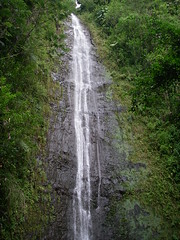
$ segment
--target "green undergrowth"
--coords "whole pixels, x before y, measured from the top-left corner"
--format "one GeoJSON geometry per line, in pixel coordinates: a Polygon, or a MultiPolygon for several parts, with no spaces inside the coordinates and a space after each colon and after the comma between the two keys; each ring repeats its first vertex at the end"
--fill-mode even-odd
{"type": "MultiPolygon", "coordinates": [[[[123,139],[124,145],[119,147],[119,151],[125,151],[127,156],[127,160],[135,164],[144,163],[143,167],[123,170],[119,172],[119,175],[126,176],[127,181],[124,184],[126,191],[121,201],[112,200],[111,214],[110,219],[112,226],[116,225],[117,239],[141,239],[179,239],[180,234],[179,229],[180,218],[179,189],[179,184],[174,177],[174,173],[167,167],[167,156],[157,149],[154,142],[154,130],[157,119],[153,116],[138,114],[132,111],[132,93],[135,88],[132,81],[136,77],[136,72],[133,66],[125,66],[121,69],[118,65],[117,58],[113,58],[109,47],[108,36],[104,33],[102,25],[98,27],[94,20],[94,13],[82,12],[78,15],[89,29],[93,40],[97,48],[97,52],[102,62],[110,73],[113,81],[109,91],[112,91],[114,102],[121,111],[117,111],[116,114],[120,130],[120,134],[114,137],[123,139]],[[135,211],[136,206],[141,206],[143,212],[141,216],[137,214],[140,220],[133,216],[132,211],[135,211]],[[140,233],[136,232],[136,228],[133,229],[132,224],[136,225],[139,224],[139,229],[145,229],[140,233]],[[116,215],[117,223],[112,223],[113,219],[111,217],[116,215]],[[120,221],[118,223],[118,213],[120,221]],[[122,223],[124,220],[124,230],[122,223]]],[[[168,134],[166,131],[164,134],[168,134]]]]}
{"type": "Polygon", "coordinates": [[[55,93],[58,89],[62,92],[57,83],[53,82],[51,75],[52,71],[56,71],[56,64],[59,60],[61,55],[57,49],[61,49],[61,52],[65,51],[63,27],[62,21],[66,18],[71,11],[72,1],[42,1],[9,0],[0,2],[0,240],[40,239],[39,238],[48,222],[52,220],[53,209],[50,197],[51,187],[48,185],[44,168],[44,162],[46,139],[50,109],[49,102],[57,100],[55,93]]]}

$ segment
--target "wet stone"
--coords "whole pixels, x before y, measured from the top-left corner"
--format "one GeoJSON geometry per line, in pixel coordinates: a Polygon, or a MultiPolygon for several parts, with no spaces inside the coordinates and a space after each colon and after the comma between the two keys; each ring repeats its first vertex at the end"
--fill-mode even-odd
{"type": "MultiPolygon", "coordinates": [[[[44,232],[42,240],[74,240],[74,234],[73,201],[77,199],[75,192],[77,168],[77,155],[74,116],[75,112],[74,109],[75,105],[74,101],[75,93],[74,77],[72,72],[73,62],[73,56],[72,58],[74,36],[70,18],[70,20],[65,23],[67,39],[66,44],[70,51],[62,56],[62,66],[57,73],[52,73],[53,79],[63,87],[63,95],[57,92],[56,98],[62,96],[60,100],[50,104],[52,111],[50,122],[47,145],[46,170],[48,180],[52,187],[51,195],[54,208],[54,221],[50,223],[48,227],[44,232]]],[[[90,35],[86,28],[82,26],[84,32],[90,45],[90,59],[92,72],[91,73],[91,88],[87,92],[87,96],[88,112],[84,116],[82,126],[86,127],[85,123],[87,114],[89,118],[89,137],[90,141],[89,146],[90,152],[89,156],[90,160],[90,176],[91,194],[90,198],[91,212],[91,218],[92,226],[90,226],[89,240],[110,240],[114,239],[113,230],[107,223],[107,217],[110,210],[110,200],[114,197],[118,200],[122,198],[125,190],[121,187],[120,183],[127,180],[124,178],[120,179],[113,177],[114,173],[120,166],[120,162],[125,161],[125,154],[119,155],[112,145],[113,143],[112,137],[117,126],[118,126],[114,112],[115,106],[106,97],[106,92],[111,83],[111,79],[107,77],[105,69],[98,60],[95,47],[92,45],[90,35]]],[[[83,185],[88,182],[87,178],[83,178],[83,185]]]]}

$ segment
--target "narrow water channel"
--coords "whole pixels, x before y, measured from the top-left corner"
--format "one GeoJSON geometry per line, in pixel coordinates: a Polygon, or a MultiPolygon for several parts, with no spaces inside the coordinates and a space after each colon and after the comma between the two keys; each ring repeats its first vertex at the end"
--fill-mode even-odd
{"type": "Polygon", "coordinates": [[[109,168],[113,169],[115,162],[108,144],[109,139],[105,140],[104,134],[113,126],[113,114],[105,120],[105,119],[108,114],[106,111],[111,111],[112,106],[110,102],[106,102],[105,91],[108,80],[105,75],[105,71],[103,67],[97,60],[95,50],[92,44],[90,34],[77,17],[73,13],[71,16],[71,26],[73,34],[72,50],[71,52],[72,56],[71,60],[70,69],[71,74],[70,81],[73,86],[70,92],[71,110],[73,114],[74,138],[75,161],[76,169],[74,185],[71,208],[72,206],[73,219],[70,220],[69,235],[68,239],[79,240],[84,240],[109,239],[109,236],[104,228],[107,205],[109,201],[105,195],[112,182],[106,179],[110,177],[112,173],[108,172],[109,168]],[[110,121],[112,125],[108,130],[104,129],[105,124],[109,125],[108,121],[110,121]]]}
{"type": "Polygon", "coordinates": [[[90,63],[90,46],[77,17],[72,14],[72,26],[74,30],[73,58],[73,65],[72,73],[74,77],[74,83],[75,87],[74,92],[74,124],[75,128],[77,167],[76,181],[73,198],[73,205],[74,227],[74,240],[90,240],[91,225],[91,212],[90,205],[91,195],[90,172],[90,153],[91,149],[90,136],[89,114],[88,103],[88,95],[91,90],[90,63]]]}

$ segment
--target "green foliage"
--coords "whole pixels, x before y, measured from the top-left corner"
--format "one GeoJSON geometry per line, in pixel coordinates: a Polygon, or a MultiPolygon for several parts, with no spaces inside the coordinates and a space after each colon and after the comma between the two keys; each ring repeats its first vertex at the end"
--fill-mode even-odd
{"type": "Polygon", "coordinates": [[[94,0],[88,0],[90,1],[82,0],[80,1],[79,1],[81,5],[81,9],[84,11],[94,12],[92,11],[94,10],[96,6],[94,2],[94,0]]]}
{"type": "Polygon", "coordinates": [[[43,171],[36,160],[37,155],[42,149],[45,143],[45,136],[47,128],[48,90],[51,79],[50,77],[54,58],[58,56],[58,48],[64,48],[63,43],[64,36],[61,22],[71,11],[73,5],[71,0],[66,1],[34,0],[9,0],[5,1],[0,1],[0,179],[1,183],[0,194],[0,217],[1,239],[22,239],[28,233],[33,232],[33,227],[36,228],[36,235],[38,236],[42,230],[44,225],[47,221],[49,198],[42,185],[46,182],[43,171]]]}
{"type": "MultiPolygon", "coordinates": [[[[131,69],[132,76],[131,80],[134,87],[132,91],[132,109],[140,114],[149,116],[149,121],[152,119],[158,122],[158,128],[154,129],[154,141],[157,148],[165,159],[172,172],[176,172],[175,176],[176,182],[179,178],[179,150],[177,140],[179,136],[179,106],[179,99],[180,53],[179,49],[180,41],[179,9],[176,1],[163,1],[159,0],[154,2],[150,1],[121,1],[113,0],[110,2],[98,2],[94,1],[93,13],[91,13],[94,17],[96,23],[105,34],[106,42],[110,53],[109,58],[117,63],[118,69],[123,73],[127,74],[127,69],[131,69]],[[172,164],[175,168],[173,171],[169,165],[172,154],[173,156],[172,164]],[[177,137],[170,130],[176,128],[177,137]],[[168,129],[168,134],[165,134],[164,128],[168,129]],[[165,135],[167,139],[164,143],[165,135]],[[175,165],[174,162],[177,156],[175,165]]],[[[86,1],[86,4],[90,4],[90,1],[86,1]]],[[[89,8],[82,8],[82,11],[89,8]]]]}
{"type": "MultiPolygon", "coordinates": [[[[148,144],[151,152],[158,152],[158,157],[147,160],[154,172],[151,179],[145,181],[147,189],[144,192],[147,197],[140,197],[144,204],[148,203],[151,206],[167,220],[172,231],[178,232],[178,215],[171,212],[179,212],[179,206],[180,162],[180,146],[179,142],[180,136],[180,90],[179,86],[180,80],[180,49],[179,51],[180,41],[179,1],[163,0],[152,1],[110,0],[112,1],[101,3],[93,2],[97,5],[93,7],[93,12],[86,13],[82,7],[82,14],[92,23],[88,25],[92,27],[96,42],[99,46],[101,56],[112,73],[114,81],[113,89],[115,98],[117,105],[123,103],[128,94],[131,96],[131,109],[135,117],[133,118],[140,118],[147,127],[146,129],[148,136],[148,144]],[[103,41],[98,40],[103,37],[103,41]],[[160,172],[161,176],[157,177],[160,172]],[[174,194],[172,193],[173,188],[174,194]]],[[[141,148],[135,148],[139,153],[138,158],[142,155],[146,158],[141,152],[141,148]]],[[[176,235],[167,237],[169,239],[177,239],[176,235]]],[[[130,101],[129,97],[126,103],[130,101]]],[[[137,139],[137,142],[141,140],[137,139]]]]}

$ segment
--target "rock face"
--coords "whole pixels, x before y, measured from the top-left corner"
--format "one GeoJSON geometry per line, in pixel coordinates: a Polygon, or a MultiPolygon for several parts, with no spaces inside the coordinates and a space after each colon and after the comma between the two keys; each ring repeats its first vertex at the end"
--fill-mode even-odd
{"type": "MultiPolygon", "coordinates": [[[[48,135],[47,154],[46,162],[47,176],[49,182],[52,187],[52,197],[55,215],[54,220],[48,227],[43,238],[47,240],[74,239],[73,226],[73,193],[76,180],[77,164],[74,119],[74,83],[72,73],[72,59],[73,39],[74,37],[70,19],[66,24],[66,32],[67,36],[66,43],[70,51],[63,56],[63,70],[53,74],[53,79],[60,84],[63,89],[62,98],[56,103],[52,103],[52,115],[50,121],[50,126],[48,135]]],[[[122,179],[115,177],[114,174],[119,167],[119,163],[125,162],[125,154],[119,154],[113,146],[112,136],[117,126],[114,111],[114,106],[112,102],[105,97],[111,80],[107,76],[105,69],[98,60],[95,47],[91,43],[91,38],[89,33],[84,26],[82,27],[85,35],[87,36],[91,45],[90,53],[91,63],[91,71],[90,75],[92,84],[92,90],[88,97],[90,140],[91,145],[90,154],[90,171],[91,193],[91,198],[90,202],[92,223],[90,239],[107,240],[113,239],[113,233],[106,223],[106,217],[109,210],[109,202],[112,197],[119,199],[124,194],[124,190],[121,185],[122,179]]],[[[57,92],[57,97],[61,94],[57,92]]]]}
{"type": "MultiPolygon", "coordinates": [[[[124,240],[159,239],[159,232],[158,227],[161,223],[161,219],[155,215],[152,211],[143,208],[138,200],[130,196],[123,198],[124,194],[135,186],[147,173],[146,165],[143,163],[133,163],[128,161],[128,155],[132,151],[123,140],[123,134],[121,129],[116,120],[115,112],[120,114],[122,111],[126,111],[125,107],[116,107],[109,97],[111,80],[104,68],[97,58],[96,50],[92,42],[90,34],[82,24],[81,29],[86,37],[90,48],[89,54],[90,62],[90,69],[91,89],[86,88],[87,94],[88,113],[83,113],[82,120],[82,126],[85,121],[85,114],[88,114],[89,124],[88,143],[90,146],[89,154],[90,164],[90,182],[91,196],[87,203],[90,205],[91,218],[88,236],[86,239],[82,239],[82,236],[74,237],[74,209],[75,189],[77,182],[77,172],[78,168],[77,159],[77,149],[75,125],[75,97],[74,93],[77,86],[75,85],[73,73],[74,35],[74,30],[72,26],[71,19],[65,23],[67,37],[66,44],[70,51],[63,54],[61,61],[60,71],[52,74],[53,79],[60,85],[61,90],[58,90],[55,95],[56,102],[51,103],[52,115],[50,119],[49,130],[47,138],[47,156],[45,160],[47,177],[48,182],[51,186],[52,205],[54,209],[54,215],[40,240],[43,240],[124,240]]],[[[88,182],[85,176],[81,183],[84,185],[83,181],[88,182]]],[[[83,192],[81,196],[85,196],[83,192]]]]}

